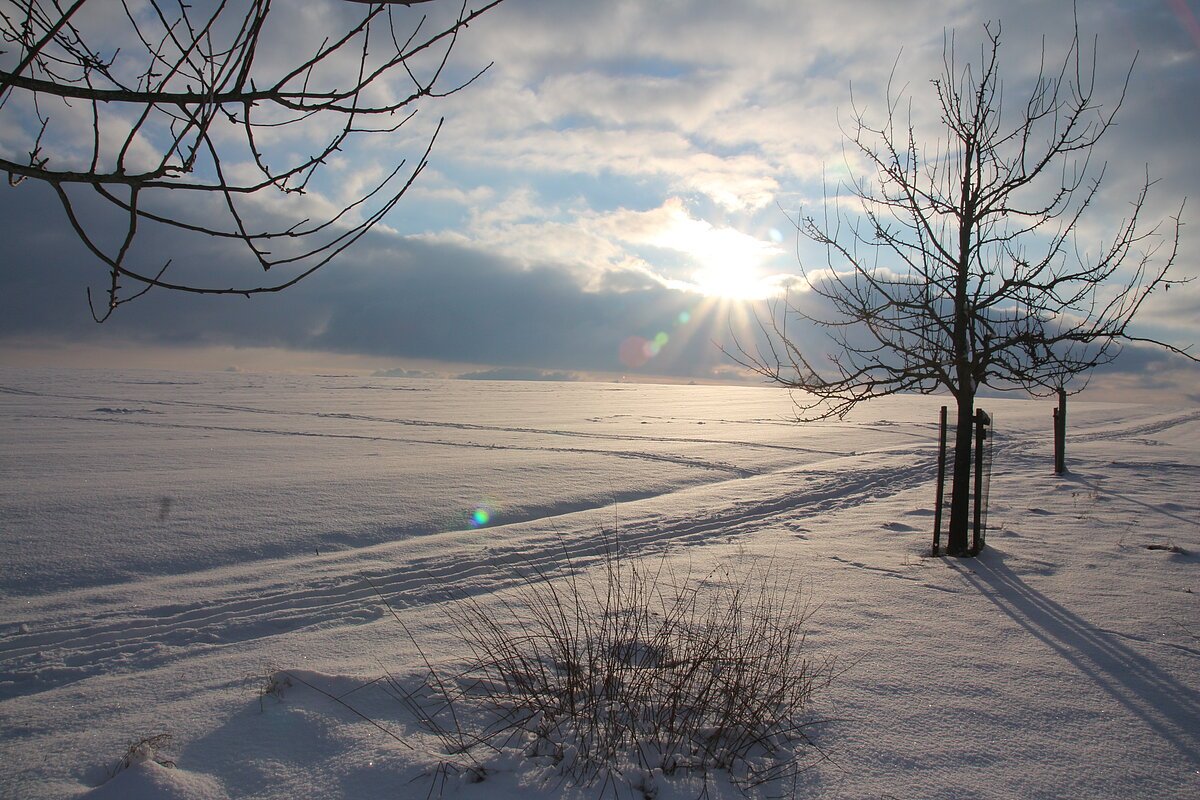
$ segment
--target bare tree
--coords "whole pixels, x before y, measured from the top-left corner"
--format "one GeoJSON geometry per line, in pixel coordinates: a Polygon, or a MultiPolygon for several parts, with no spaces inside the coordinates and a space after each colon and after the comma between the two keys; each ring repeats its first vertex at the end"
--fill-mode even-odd
{"type": "Polygon", "coordinates": [[[411,167],[400,160],[351,197],[323,206],[312,195],[320,172],[361,138],[394,136],[424,101],[452,94],[477,79],[483,70],[442,88],[450,55],[463,29],[503,0],[484,0],[477,10],[455,0],[441,22],[430,26],[428,16],[400,8],[431,0],[332,0],[327,5],[288,3],[277,10],[270,0],[120,0],[3,0],[0,4],[0,166],[14,186],[31,179],[52,186],[75,233],[108,274],[106,301],[98,311],[87,293],[96,321],[104,321],[116,308],[155,287],[195,293],[248,295],[285,290],[330,262],[387,215],[425,167],[440,121],[411,167]],[[248,281],[242,286],[211,285],[203,277],[172,279],[171,258],[133,255],[139,233],[163,225],[176,236],[195,235],[239,243],[248,262],[264,271],[279,267],[287,274],[272,281],[248,281]],[[262,202],[268,193],[281,193],[303,208],[281,223],[279,207],[262,202]]]}
{"type": "Polygon", "coordinates": [[[1080,226],[1098,198],[1106,166],[1090,161],[1091,150],[1112,127],[1130,77],[1106,107],[1095,96],[1095,48],[1082,52],[1077,28],[1058,69],[1044,69],[1016,107],[1006,109],[999,68],[1001,26],[987,24],[979,63],[959,66],[952,33],[944,40],[942,72],[932,83],[940,112],[940,130],[929,146],[919,142],[911,112],[889,82],[885,118],[874,127],[853,101],[851,124],[843,127],[849,152],[865,161],[874,177],[854,177],[827,196],[823,215],[796,218],[797,234],[823,247],[827,256],[820,268],[803,270],[810,294],[778,303],[763,326],[768,343],[749,351],[741,345],[735,359],[774,381],[812,394],[797,396],[804,418],[841,417],[862,400],[903,392],[949,391],[958,407],[948,553],[967,552],[973,415],[976,393],[984,385],[1001,389],[1054,390],[1116,356],[1125,342],[1150,342],[1191,358],[1182,348],[1136,335],[1129,326],[1151,292],[1173,285],[1168,275],[1178,252],[1180,216],[1147,228],[1142,219],[1152,181],[1147,177],[1124,219],[1105,223],[1111,240],[1086,248],[1080,226]],[[827,362],[804,351],[788,319],[823,329],[836,347],[827,362]]]}

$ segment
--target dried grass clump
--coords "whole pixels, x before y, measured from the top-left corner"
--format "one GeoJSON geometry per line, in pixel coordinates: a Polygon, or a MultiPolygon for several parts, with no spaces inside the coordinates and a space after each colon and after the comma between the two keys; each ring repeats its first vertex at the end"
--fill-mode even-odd
{"type": "Polygon", "coordinates": [[[164,755],[163,751],[171,746],[173,736],[167,732],[140,739],[129,744],[125,752],[117,762],[106,770],[109,779],[114,778],[117,774],[142,762],[151,761],[163,767],[174,768],[176,763],[164,755]]]}
{"type": "Polygon", "coordinates": [[[449,751],[468,758],[461,771],[485,775],[478,749],[516,748],[546,774],[577,786],[597,785],[652,797],[664,776],[701,777],[705,786],[720,775],[744,790],[793,776],[812,761],[804,713],[812,692],[829,679],[830,665],[816,665],[802,654],[808,608],[794,581],[779,579],[768,571],[754,573],[719,570],[698,579],[668,575],[664,561],[627,560],[612,546],[591,579],[574,570],[556,581],[537,571],[527,575],[515,598],[490,605],[468,599],[460,604],[453,620],[473,658],[460,677],[449,682],[430,670],[430,680],[417,692],[392,684],[397,694],[449,751]]]}

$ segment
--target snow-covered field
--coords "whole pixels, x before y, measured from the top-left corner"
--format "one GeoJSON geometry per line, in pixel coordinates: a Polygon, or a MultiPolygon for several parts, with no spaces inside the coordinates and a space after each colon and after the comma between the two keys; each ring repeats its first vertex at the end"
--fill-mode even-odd
{"type": "MultiPolygon", "coordinates": [[[[432,661],[452,666],[466,657],[445,610],[463,597],[496,605],[531,571],[594,567],[605,531],[616,531],[627,551],[665,556],[681,572],[703,573],[719,563],[799,574],[813,611],[806,646],[815,660],[836,657],[836,676],[811,705],[814,766],[786,791],[826,798],[1195,798],[1200,789],[1200,410],[1073,401],[1069,410],[1069,475],[1051,474],[1049,402],[983,400],[997,420],[988,548],[979,559],[929,558],[938,398],[901,398],[871,403],[843,422],[795,425],[787,393],[759,388],[406,380],[381,378],[0,369],[0,797],[425,798],[437,748],[386,694],[367,687],[349,699],[397,739],[330,698],[382,675],[419,674],[422,657],[387,609],[390,604],[432,661]],[[158,757],[109,776],[132,742],[165,734],[158,757]],[[293,685],[264,696],[271,674],[295,674],[293,685]]],[[[562,797],[563,787],[533,783],[518,759],[498,763],[482,783],[449,783],[446,796],[494,800],[562,797]]],[[[697,784],[659,778],[657,798],[696,796],[697,784]]]]}

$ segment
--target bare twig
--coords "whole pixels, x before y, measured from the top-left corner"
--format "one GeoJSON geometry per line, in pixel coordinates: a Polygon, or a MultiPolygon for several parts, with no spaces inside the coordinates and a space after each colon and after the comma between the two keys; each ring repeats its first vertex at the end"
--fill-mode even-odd
{"type": "Polygon", "coordinates": [[[275,9],[271,0],[217,0],[196,6],[179,0],[151,0],[143,6],[122,0],[126,40],[97,38],[94,17],[104,11],[101,0],[79,0],[65,7],[54,0],[31,0],[0,12],[0,41],[15,54],[11,69],[0,69],[0,114],[10,130],[28,130],[28,141],[12,136],[0,145],[0,167],[14,187],[31,178],[52,186],[72,229],[108,276],[107,301],[100,310],[88,299],[98,323],[151,288],[206,294],[253,294],[282,291],[331,262],[389,213],[426,166],[440,123],[416,164],[403,174],[403,162],[353,200],[316,221],[306,217],[286,223],[255,222],[276,213],[255,200],[272,190],[297,199],[309,192],[315,178],[355,142],[395,132],[413,118],[419,105],[458,92],[478,79],[488,67],[446,88],[439,85],[460,32],[503,0],[487,0],[473,10],[465,4],[437,29],[426,30],[424,16],[411,19],[409,35],[400,34],[402,15],[391,7],[422,4],[428,0],[398,0],[368,4],[344,17],[343,28],[319,44],[289,47],[290,64],[262,55],[274,38],[298,30],[282,17],[296,8],[275,9]],[[280,280],[223,285],[200,275],[167,280],[168,267],[178,274],[180,261],[136,248],[147,227],[241,244],[248,260],[263,271],[286,266],[290,273],[280,280]],[[171,202],[183,191],[219,198],[219,204],[171,202]],[[87,137],[77,135],[80,112],[88,114],[87,137]],[[117,242],[109,241],[113,230],[125,232],[117,242]]]}

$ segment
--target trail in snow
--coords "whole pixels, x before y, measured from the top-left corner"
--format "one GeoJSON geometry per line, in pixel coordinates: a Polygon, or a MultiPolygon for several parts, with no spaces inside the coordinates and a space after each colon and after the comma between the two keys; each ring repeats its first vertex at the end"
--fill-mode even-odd
{"type": "MultiPolygon", "coordinates": [[[[44,800],[168,785],[180,797],[390,796],[425,792],[440,753],[385,693],[351,695],[419,748],[404,748],[318,690],[262,698],[265,674],[284,668],[339,696],[385,673],[414,679],[426,669],[414,641],[439,664],[461,665],[470,655],[447,623],[444,601],[467,597],[502,617],[524,576],[594,570],[613,535],[630,554],[653,555],[674,578],[724,577],[728,568],[794,571],[814,613],[806,625],[805,652],[838,661],[837,679],[815,699],[813,737],[831,760],[798,777],[798,795],[824,798],[929,797],[1192,796],[1200,775],[1200,704],[1191,690],[1200,674],[1198,441],[1200,412],[1073,403],[1066,476],[1051,475],[1048,403],[990,402],[997,419],[987,550],[975,560],[928,558],[938,398],[895,398],[845,422],[802,427],[780,421],[791,408],[785,394],[729,388],[476,385],[435,383],[365,388],[361,379],[206,376],[202,379],[13,370],[0,373],[1,503],[8,560],[0,566],[0,764],[0,795],[44,800]],[[110,781],[105,771],[132,741],[160,732],[175,736],[174,770],[133,769],[110,781]],[[496,512],[482,529],[464,525],[475,506],[496,512]],[[416,639],[399,635],[389,605],[416,639]]],[[[451,788],[462,800],[561,800],[560,787],[528,784],[520,754],[490,764],[484,782],[451,788]]],[[[662,779],[659,800],[695,798],[698,787],[662,779]]]]}
{"type": "MultiPolygon", "coordinates": [[[[593,449],[578,447],[560,447],[392,437],[380,435],[284,430],[265,428],[153,421],[120,417],[89,417],[60,415],[38,414],[29,416],[36,419],[52,419],[202,431],[275,436],[287,436],[322,439],[333,439],[430,445],[457,448],[554,453],[574,453],[626,459],[664,462],[683,466],[747,476],[758,474],[757,470],[746,469],[727,463],[706,461],[687,457],[657,454],[638,451],[593,449]]],[[[317,415],[337,418],[339,415],[317,415]]]]}
{"type": "MultiPolygon", "coordinates": [[[[180,656],[187,647],[215,647],[326,624],[369,621],[380,616],[379,593],[398,606],[416,604],[451,591],[469,578],[487,592],[511,584],[520,577],[495,578],[497,564],[539,571],[567,557],[582,568],[589,565],[605,547],[596,537],[566,537],[519,517],[502,534],[494,530],[484,546],[468,535],[466,546],[445,542],[455,553],[424,554],[424,548],[382,547],[388,552],[372,552],[371,559],[389,558],[388,568],[371,567],[350,578],[297,577],[294,586],[242,574],[219,594],[194,605],[162,604],[141,608],[135,613],[116,611],[85,620],[26,619],[21,623],[29,633],[13,633],[0,642],[0,697],[51,688],[129,663],[162,664],[180,656]]],[[[928,446],[876,456],[863,456],[851,470],[841,452],[827,454],[838,462],[778,473],[763,481],[721,481],[721,494],[737,497],[720,506],[698,507],[684,517],[652,510],[665,496],[623,497],[618,513],[625,520],[618,534],[625,545],[640,551],[668,544],[687,545],[715,535],[734,537],[779,516],[794,520],[887,497],[927,481],[933,460],[928,446]]],[[[431,422],[370,415],[281,410],[244,405],[178,400],[133,400],[105,395],[36,392],[0,386],[8,394],[110,403],[97,412],[135,402],[260,415],[526,434],[539,437],[587,437],[617,440],[732,444],[728,441],[619,434],[591,434],[523,427],[431,422]]],[[[485,449],[579,453],[671,463],[733,473],[743,480],[761,473],[726,464],[636,451],[591,450],[540,445],[492,444],[421,439],[419,443],[485,449]]],[[[42,417],[165,428],[353,440],[407,442],[412,440],[368,434],[298,431],[130,419],[123,413],[114,417],[42,417]]],[[[1200,415],[1187,414],[1131,429],[1107,430],[1081,435],[1079,439],[1137,435],[1192,421],[1200,415]]],[[[1012,461],[1029,449],[1029,443],[1001,440],[998,449],[1011,451],[997,461],[1012,461]]],[[[740,446],[780,448],[808,452],[813,449],[752,442],[733,442],[740,446]]],[[[584,513],[597,507],[573,508],[569,513],[584,513]]],[[[889,427],[896,425],[883,419],[871,425],[889,427]]],[[[570,520],[562,519],[562,528],[571,529],[570,520]]],[[[690,505],[681,496],[675,504],[690,505]]]]}
{"type": "MultiPolygon", "coordinates": [[[[495,591],[522,581],[522,575],[551,570],[568,559],[578,570],[587,568],[605,553],[609,540],[591,525],[573,522],[573,515],[604,509],[587,509],[559,518],[516,523],[488,531],[486,536],[453,531],[432,541],[419,540],[375,547],[361,554],[369,565],[356,573],[337,577],[307,577],[304,570],[262,563],[250,571],[225,569],[210,578],[217,589],[193,604],[162,603],[81,616],[70,612],[57,618],[21,617],[25,630],[0,638],[0,698],[40,691],[134,664],[139,668],[158,666],[188,655],[188,650],[216,647],[327,624],[353,624],[372,621],[384,614],[381,597],[398,609],[463,594],[495,591]],[[281,576],[264,582],[262,574],[275,575],[281,576]]],[[[730,538],[753,532],[773,519],[799,520],[889,496],[925,483],[932,461],[922,452],[867,455],[766,477],[734,480],[624,504],[610,509],[621,547],[643,554],[660,547],[697,545],[715,536],[730,538]],[[715,493],[722,502],[701,504],[698,497],[715,493]]],[[[155,583],[151,598],[177,594],[169,579],[155,583]]],[[[351,569],[354,558],[340,558],[342,569],[351,569]]]]}
{"type": "MultiPolygon", "coordinates": [[[[157,405],[172,408],[186,408],[243,413],[255,415],[341,420],[422,428],[523,434],[527,435],[627,442],[642,442],[728,445],[803,453],[819,453],[833,455],[849,455],[849,452],[833,452],[777,443],[694,437],[640,435],[629,433],[614,434],[599,432],[482,424],[388,417],[338,412],[284,410],[250,406],[179,400],[141,400],[114,398],[107,396],[36,392],[0,386],[0,392],[27,396],[96,402],[157,405]]],[[[231,428],[214,426],[213,429],[265,433],[288,433],[264,428],[231,428]]],[[[113,412],[111,406],[94,409],[98,412],[113,412]]],[[[648,415],[647,419],[664,420],[661,416],[648,415]]],[[[364,436],[360,438],[388,438],[375,436],[364,436]]],[[[81,421],[91,418],[75,417],[81,421]]],[[[294,435],[322,435],[296,433],[294,435]]],[[[781,424],[795,426],[791,422],[781,424]]]]}

